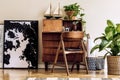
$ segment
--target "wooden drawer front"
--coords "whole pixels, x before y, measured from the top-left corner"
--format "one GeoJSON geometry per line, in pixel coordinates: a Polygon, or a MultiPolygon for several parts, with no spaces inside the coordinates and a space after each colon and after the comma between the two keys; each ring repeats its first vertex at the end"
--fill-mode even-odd
{"type": "Polygon", "coordinates": [[[59,20],[49,19],[44,19],[43,22],[43,32],[61,32],[62,30],[62,20],[58,19],[59,20]]]}
{"type": "Polygon", "coordinates": [[[43,48],[54,48],[58,47],[59,41],[43,41],[43,48]]]}
{"type": "MultiPolygon", "coordinates": [[[[43,49],[44,54],[42,55],[46,54],[55,55],[57,50],[57,46],[56,48],[43,48],[43,49]]],[[[63,54],[63,51],[61,50],[60,49],[59,54],[63,54]]]]}
{"type": "Polygon", "coordinates": [[[53,33],[55,34],[49,33],[44,33],[42,34],[42,38],[43,42],[45,40],[52,40],[52,41],[56,40],[60,40],[60,37],[61,33],[53,33]]]}
{"type": "Polygon", "coordinates": [[[49,54],[56,54],[57,48],[43,48],[43,49],[44,54],[42,55],[49,54]]]}
{"type": "MultiPolygon", "coordinates": [[[[83,58],[81,54],[76,55],[78,54],[73,55],[75,54],[70,54],[66,56],[68,57],[67,58],[68,62],[72,62],[77,61],[82,62],[83,58]]],[[[53,62],[55,58],[55,54],[51,55],[52,54],[47,54],[43,55],[42,61],[43,60],[45,62],[53,62]]],[[[61,53],[58,58],[59,63],[60,62],[64,62],[63,55],[61,53]]]]}

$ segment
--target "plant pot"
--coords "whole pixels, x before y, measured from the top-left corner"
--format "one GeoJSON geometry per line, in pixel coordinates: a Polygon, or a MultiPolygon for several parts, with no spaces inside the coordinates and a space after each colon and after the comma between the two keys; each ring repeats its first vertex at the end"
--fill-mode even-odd
{"type": "Polygon", "coordinates": [[[74,17],[73,15],[75,11],[66,11],[66,15],[69,17],[67,18],[71,20],[75,19],[75,15],[74,17]]]}
{"type": "Polygon", "coordinates": [[[107,56],[107,62],[108,70],[108,74],[115,75],[120,75],[120,56],[107,56]]]}

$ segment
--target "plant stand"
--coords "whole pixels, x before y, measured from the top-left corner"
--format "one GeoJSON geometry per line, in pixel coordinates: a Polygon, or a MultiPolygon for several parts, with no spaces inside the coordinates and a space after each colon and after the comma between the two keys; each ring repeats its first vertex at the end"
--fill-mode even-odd
{"type": "Polygon", "coordinates": [[[108,74],[115,75],[120,75],[120,56],[107,56],[107,60],[108,70],[108,74]]]}

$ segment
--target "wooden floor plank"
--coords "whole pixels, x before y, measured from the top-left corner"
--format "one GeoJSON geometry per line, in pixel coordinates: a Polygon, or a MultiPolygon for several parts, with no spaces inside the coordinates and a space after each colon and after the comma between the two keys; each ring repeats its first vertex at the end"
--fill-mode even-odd
{"type": "Polygon", "coordinates": [[[49,71],[45,71],[44,69],[33,70],[32,68],[32,70],[24,69],[0,69],[0,80],[26,80],[26,79],[31,77],[40,78],[54,77],[67,78],[71,77],[82,78],[120,78],[120,75],[107,75],[107,71],[105,70],[91,71],[89,71],[89,75],[88,73],[87,75],[85,70],[80,70],[78,73],[75,69],[73,72],[70,72],[70,76],[67,76],[66,71],[63,69],[55,69],[54,73],[51,73],[50,69],[49,71]]]}

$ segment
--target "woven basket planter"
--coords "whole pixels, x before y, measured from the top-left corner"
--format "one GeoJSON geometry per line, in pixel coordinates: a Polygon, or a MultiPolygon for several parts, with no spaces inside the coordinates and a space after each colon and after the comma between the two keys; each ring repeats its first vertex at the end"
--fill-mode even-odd
{"type": "Polygon", "coordinates": [[[120,56],[107,56],[107,60],[108,70],[108,74],[115,75],[120,75],[120,56]]]}

